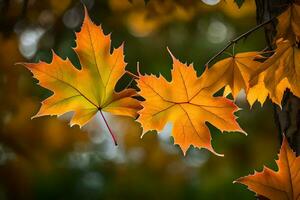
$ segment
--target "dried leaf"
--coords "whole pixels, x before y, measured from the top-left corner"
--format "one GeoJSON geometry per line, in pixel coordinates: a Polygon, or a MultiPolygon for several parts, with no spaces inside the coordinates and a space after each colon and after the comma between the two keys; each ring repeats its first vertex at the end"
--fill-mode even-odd
{"type": "Polygon", "coordinates": [[[300,20],[299,22],[300,14],[300,5],[296,3],[294,3],[286,9],[281,15],[277,17],[278,21],[277,30],[277,38],[289,38],[294,36],[292,34],[299,38],[300,34],[300,20]]]}

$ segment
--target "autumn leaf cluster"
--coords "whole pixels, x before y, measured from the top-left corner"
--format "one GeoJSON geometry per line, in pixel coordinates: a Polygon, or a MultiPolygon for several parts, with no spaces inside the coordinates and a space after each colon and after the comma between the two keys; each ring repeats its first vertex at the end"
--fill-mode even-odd
{"type": "MultiPolygon", "coordinates": [[[[105,35],[100,27],[96,26],[90,19],[86,10],[84,21],[80,32],[76,33],[76,46],[74,50],[80,61],[81,69],[76,69],[68,59],[64,60],[53,52],[52,62],[23,63],[33,74],[41,86],[52,91],[53,95],[43,101],[40,110],[34,117],[49,115],[61,115],[68,112],[74,112],[69,125],[85,126],[97,113],[100,113],[113,137],[114,136],[106,119],[104,113],[108,113],[136,118],[143,128],[143,134],[151,130],[161,131],[168,123],[172,123],[172,134],[175,144],[178,144],[185,155],[190,146],[207,149],[218,156],[211,144],[211,135],[207,123],[211,124],[221,131],[234,131],[245,133],[239,125],[234,114],[239,108],[227,97],[230,93],[235,101],[239,94],[244,89],[248,101],[251,106],[258,100],[262,105],[268,97],[280,107],[284,92],[288,89],[296,96],[300,98],[300,54],[299,50],[300,22],[300,6],[297,2],[288,7],[286,11],[278,17],[277,34],[274,40],[275,50],[270,52],[258,51],[238,53],[219,61],[210,67],[206,66],[204,73],[198,78],[193,65],[188,65],[179,61],[169,51],[173,61],[173,67],[171,73],[171,81],[167,81],[163,76],[143,75],[138,71],[137,75],[125,70],[126,64],[124,60],[123,44],[116,49],[112,49],[110,35],[105,35]],[[132,88],[125,88],[120,92],[115,92],[115,87],[118,81],[127,72],[137,83],[137,90],[132,88]],[[223,96],[214,96],[220,89],[224,89],[223,96]],[[272,53],[268,57],[266,53],[272,53]]],[[[285,140],[280,151],[278,164],[279,172],[275,173],[267,168],[262,172],[254,175],[238,179],[237,181],[246,185],[259,194],[272,199],[297,199],[299,195],[299,166],[293,163],[299,162],[285,140]]]]}
{"type": "Polygon", "coordinates": [[[264,52],[246,52],[233,54],[229,57],[219,61],[205,71],[201,76],[197,77],[194,67],[182,63],[170,53],[173,61],[172,79],[170,83],[162,76],[157,77],[153,75],[135,75],[129,72],[138,83],[139,92],[133,89],[126,88],[121,92],[115,92],[114,88],[119,79],[126,73],[123,49],[123,44],[110,53],[111,47],[110,35],[104,35],[102,28],[97,26],[91,21],[86,12],[81,31],[76,34],[76,46],[74,50],[78,55],[81,66],[80,70],[76,69],[68,59],[63,60],[53,52],[53,58],[50,64],[44,62],[24,64],[34,75],[39,81],[40,85],[52,91],[53,95],[42,102],[40,110],[34,117],[46,115],[61,115],[70,111],[75,112],[69,124],[83,126],[99,111],[104,118],[103,112],[108,112],[112,114],[134,117],[139,116],[137,121],[141,123],[144,133],[150,130],[161,131],[169,121],[173,124],[172,135],[185,154],[190,145],[202,148],[206,148],[215,153],[211,145],[211,137],[206,122],[210,123],[222,131],[243,131],[239,126],[233,113],[237,111],[238,107],[226,97],[230,92],[235,100],[242,89],[245,91],[249,104],[253,105],[256,100],[263,104],[268,96],[275,103],[280,105],[284,91],[288,88],[298,97],[300,92],[298,80],[299,50],[297,46],[300,29],[297,19],[300,6],[294,3],[285,12],[278,17],[278,22],[276,41],[276,48],[269,58],[263,56],[264,52]],[[214,97],[213,95],[225,86],[224,97],[214,97]],[[143,97],[145,101],[138,101],[137,96],[143,97]]]}
{"type": "Polygon", "coordinates": [[[193,67],[182,63],[171,54],[173,60],[172,81],[168,82],[164,77],[151,75],[135,75],[128,71],[136,80],[140,92],[126,87],[122,92],[115,92],[115,87],[119,79],[126,73],[123,49],[123,44],[110,53],[111,47],[110,35],[105,35],[100,27],[96,26],[90,19],[85,10],[85,18],[80,32],[76,34],[76,46],[74,50],[78,56],[81,66],[80,70],[76,69],[68,59],[64,60],[53,52],[52,63],[41,62],[37,63],[23,63],[33,74],[41,86],[52,91],[53,95],[43,101],[40,110],[34,117],[38,117],[46,115],[60,115],[72,111],[73,115],[69,125],[85,126],[99,111],[113,137],[110,127],[104,116],[104,112],[116,115],[127,116],[135,118],[139,116],[137,121],[141,123],[144,133],[150,130],[161,131],[168,122],[173,123],[173,135],[175,143],[179,145],[185,154],[190,145],[201,148],[205,148],[218,155],[211,146],[211,135],[206,123],[207,121],[223,131],[243,131],[238,124],[234,115],[238,108],[232,101],[223,97],[214,97],[215,89],[214,80],[208,82],[209,70],[198,78],[193,67]],[[144,101],[137,100],[139,95],[144,101]]]}

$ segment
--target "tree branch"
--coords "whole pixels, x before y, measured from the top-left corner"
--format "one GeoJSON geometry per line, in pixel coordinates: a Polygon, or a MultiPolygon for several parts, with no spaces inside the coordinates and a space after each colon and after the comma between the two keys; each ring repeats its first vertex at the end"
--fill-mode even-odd
{"type": "Polygon", "coordinates": [[[227,45],[211,58],[208,61],[205,65],[205,66],[209,67],[208,66],[212,61],[223,53],[231,46],[234,44],[235,44],[240,40],[247,37],[249,35],[265,25],[270,23],[271,22],[276,18],[274,17],[272,17],[272,18],[254,27],[248,31],[244,33],[236,38],[227,43],[227,45]]]}

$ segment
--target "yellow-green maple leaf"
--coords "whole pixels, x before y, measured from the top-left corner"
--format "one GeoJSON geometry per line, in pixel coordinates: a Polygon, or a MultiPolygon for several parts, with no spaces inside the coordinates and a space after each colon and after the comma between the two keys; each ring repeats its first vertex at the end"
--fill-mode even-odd
{"type": "Polygon", "coordinates": [[[123,44],[119,47],[115,49],[110,53],[111,46],[110,35],[105,35],[100,27],[95,25],[90,19],[85,10],[85,18],[80,32],[76,33],[76,41],[77,47],[74,49],[79,58],[81,66],[80,70],[76,69],[72,64],[69,59],[64,60],[53,52],[53,58],[50,64],[44,62],[34,63],[24,63],[25,67],[29,69],[42,87],[46,88],[52,91],[53,95],[43,101],[40,110],[34,117],[49,115],[61,115],[72,110],[74,114],[69,124],[82,126],[86,124],[98,111],[103,112],[108,112],[117,115],[136,117],[137,111],[140,107],[139,101],[131,97],[136,96],[136,91],[132,89],[126,89],[118,93],[114,89],[117,82],[124,74],[126,64],[124,60],[123,49],[123,44]]]}

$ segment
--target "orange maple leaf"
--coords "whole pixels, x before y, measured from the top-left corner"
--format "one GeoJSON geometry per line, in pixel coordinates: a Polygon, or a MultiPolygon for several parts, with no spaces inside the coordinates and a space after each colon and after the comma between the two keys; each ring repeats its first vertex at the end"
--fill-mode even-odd
{"type": "Polygon", "coordinates": [[[265,86],[264,80],[265,76],[265,73],[261,73],[257,78],[257,81],[255,85],[249,87],[249,88],[247,92],[247,100],[251,107],[257,101],[262,105],[263,105],[267,98],[269,94],[269,92],[265,86]]]}
{"type": "Polygon", "coordinates": [[[288,88],[292,91],[294,95],[300,97],[300,77],[299,73],[300,65],[300,51],[295,44],[292,43],[288,40],[283,40],[281,39],[277,41],[277,47],[274,54],[264,62],[258,70],[254,74],[251,80],[250,85],[254,85],[255,80],[257,80],[261,73],[264,73],[264,82],[266,87],[269,91],[270,97],[275,104],[281,105],[281,101],[283,96],[284,91],[288,88]]]}
{"type": "Polygon", "coordinates": [[[207,76],[207,70],[199,79],[197,76],[193,66],[188,66],[182,63],[178,60],[170,53],[173,59],[172,81],[168,82],[163,76],[158,77],[151,75],[140,76],[138,83],[140,90],[139,94],[146,100],[142,102],[143,109],[139,111],[140,116],[138,120],[142,125],[144,133],[150,130],[162,131],[167,122],[173,122],[173,128],[172,134],[176,143],[180,146],[184,154],[191,145],[201,148],[205,148],[218,155],[213,149],[211,145],[211,138],[210,131],[204,122],[208,122],[223,131],[236,131],[243,132],[237,122],[233,113],[239,108],[231,101],[223,97],[213,97],[213,93],[207,85],[212,78],[207,76]]]}
{"type": "Polygon", "coordinates": [[[279,156],[279,160],[275,160],[279,169],[277,172],[273,171],[265,166],[262,172],[256,172],[252,175],[240,178],[234,181],[246,185],[252,191],[256,193],[272,200],[300,200],[300,157],[296,157],[296,156],[292,149],[290,148],[286,138],[284,138],[280,151],[279,156]]]}
{"type": "Polygon", "coordinates": [[[123,44],[111,53],[110,52],[111,44],[109,35],[104,35],[102,29],[94,24],[90,19],[85,8],[85,18],[80,32],[76,33],[76,38],[77,47],[74,49],[79,58],[82,69],[78,70],[72,64],[69,59],[63,60],[53,52],[53,58],[50,64],[44,62],[34,63],[24,63],[25,67],[29,69],[42,87],[46,88],[52,91],[53,95],[43,101],[40,110],[34,117],[49,115],[61,115],[72,110],[74,113],[70,123],[71,126],[76,124],[80,126],[85,125],[99,110],[106,123],[102,112],[107,112],[118,115],[137,117],[137,111],[140,107],[139,101],[131,97],[137,94],[134,89],[126,89],[119,93],[115,92],[114,88],[118,80],[122,77],[125,72],[126,63],[124,62],[123,49],[123,44]]]}
{"type": "MultiPolygon", "coordinates": [[[[263,105],[270,93],[268,89],[266,87],[264,81],[266,73],[267,72],[261,72],[258,76],[258,78],[257,83],[252,86],[250,86],[248,91],[247,94],[247,100],[251,106],[257,101],[262,105],[263,105]]],[[[285,78],[279,83],[275,89],[275,97],[273,94],[271,97],[272,101],[281,106],[281,100],[286,88],[289,84],[287,79],[285,78]],[[276,97],[280,97],[281,98],[276,98],[276,97]]]]}
{"type": "Polygon", "coordinates": [[[254,59],[262,58],[259,52],[246,52],[244,53],[240,53],[228,58],[222,60],[216,63],[210,68],[208,70],[208,75],[210,79],[214,81],[212,84],[215,91],[216,91],[226,86],[225,88],[224,95],[226,96],[231,92],[235,100],[241,90],[243,89],[247,92],[249,88],[249,81],[251,77],[261,63],[254,59]]]}
{"type": "Polygon", "coordinates": [[[299,40],[300,32],[300,23],[298,19],[300,16],[300,8],[299,1],[295,1],[295,3],[291,4],[281,15],[277,17],[278,21],[277,30],[277,48],[274,53],[253,75],[254,78],[251,78],[251,82],[250,87],[247,93],[247,99],[251,106],[257,99],[262,105],[264,103],[268,95],[269,95],[272,101],[280,106],[281,106],[281,102],[285,89],[289,88],[293,91],[295,95],[299,94],[299,90],[297,87],[298,82],[297,79],[297,63],[299,55],[299,51],[297,47],[292,44],[295,39],[295,35],[299,40]],[[283,41],[283,38],[290,39],[286,41],[283,41]]]}
{"type": "Polygon", "coordinates": [[[282,14],[277,17],[278,21],[277,30],[277,38],[289,38],[294,35],[298,38],[299,38],[300,34],[300,20],[299,22],[300,14],[300,7],[299,2],[300,4],[299,0],[298,2],[291,4],[282,14]]]}

